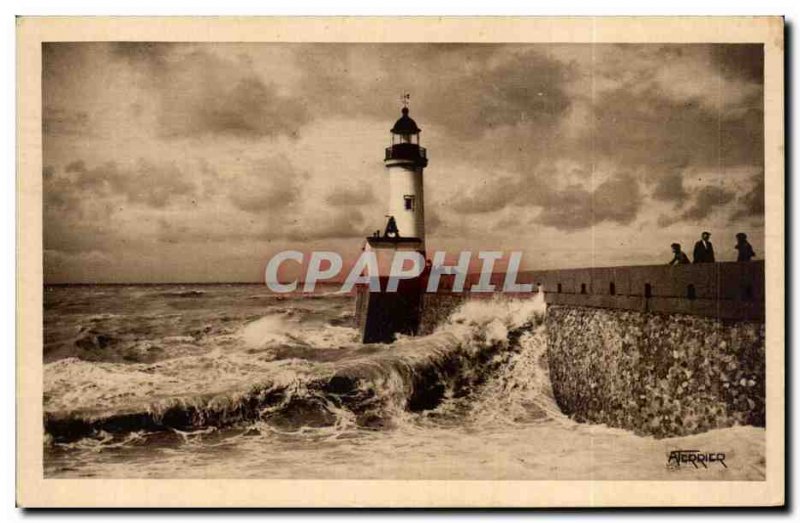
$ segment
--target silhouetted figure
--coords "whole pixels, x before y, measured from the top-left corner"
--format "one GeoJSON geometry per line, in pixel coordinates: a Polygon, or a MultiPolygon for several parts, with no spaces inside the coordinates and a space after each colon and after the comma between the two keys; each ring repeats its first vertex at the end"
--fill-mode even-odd
{"type": "Polygon", "coordinates": [[[713,263],[715,260],[714,252],[712,243],[709,241],[711,235],[708,231],[701,234],[701,240],[695,244],[693,254],[693,263],[713,263]]]}
{"type": "Polygon", "coordinates": [[[747,240],[747,237],[745,233],[736,233],[737,243],[735,247],[738,251],[737,262],[745,262],[749,261],[756,256],[756,255],[751,245],[747,240]]]}
{"type": "Polygon", "coordinates": [[[672,265],[689,264],[691,263],[687,255],[683,252],[682,252],[680,244],[676,243],[672,243],[671,246],[674,256],[672,260],[667,264],[672,265]]]}
{"type": "Polygon", "coordinates": [[[384,237],[390,237],[399,238],[400,236],[398,228],[394,217],[390,216],[385,229],[384,233],[384,237]]]}

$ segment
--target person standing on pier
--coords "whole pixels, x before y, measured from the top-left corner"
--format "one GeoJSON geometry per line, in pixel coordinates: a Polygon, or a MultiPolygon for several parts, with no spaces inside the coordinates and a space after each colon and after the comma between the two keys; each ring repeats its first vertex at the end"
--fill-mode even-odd
{"type": "Polygon", "coordinates": [[[703,232],[701,235],[701,240],[695,243],[693,254],[693,263],[711,263],[715,262],[714,252],[712,243],[710,241],[711,234],[708,232],[703,232]]]}
{"type": "Polygon", "coordinates": [[[749,261],[756,256],[754,251],[751,245],[747,240],[747,235],[741,232],[736,234],[737,243],[735,247],[738,251],[737,262],[745,262],[749,261]]]}

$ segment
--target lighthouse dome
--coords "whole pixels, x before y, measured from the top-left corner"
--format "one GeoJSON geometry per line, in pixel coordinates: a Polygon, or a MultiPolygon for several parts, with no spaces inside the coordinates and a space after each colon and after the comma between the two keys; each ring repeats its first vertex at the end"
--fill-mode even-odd
{"type": "Polygon", "coordinates": [[[407,107],[403,107],[402,112],[402,116],[396,122],[391,130],[392,134],[399,134],[406,135],[420,133],[421,131],[414,120],[408,116],[409,111],[407,107]]]}

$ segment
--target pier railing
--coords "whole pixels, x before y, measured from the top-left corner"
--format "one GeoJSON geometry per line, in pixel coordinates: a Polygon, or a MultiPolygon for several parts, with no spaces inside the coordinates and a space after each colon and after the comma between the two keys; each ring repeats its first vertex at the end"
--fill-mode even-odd
{"type": "Polygon", "coordinates": [[[545,301],[549,304],[571,305],[668,313],[679,313],[717,317],[721,319],[748,319],[763,322],[765,310],[765,288],[764,261],[742,263],[728,262],[669,266],[665,265],[598,268],[545,271],[532,271],[521,275],[521,280],[539,285],[545,293],[545,301]]]}
{"type": "MultiPolygon", "coordinates": [[[[729,262],[681,265],[633,266],[535,271],[520,272],[517,283],[529,283],[544,292],[546,304],[567,305],[652,312],[689,314],[724,319],[763,321],[765,314],[765,267],[763,261],[748,262],[729,262]]],[[[453,276],[443,276],[438,292],[445,292],[452,287],[453,276]]],[[[470,295],[469,288],[478,281],[479,274],[468,274],[464,295],[470,295]]],[[[501,290],[504,274],[493,274],[491,281],[501,290]]]]}

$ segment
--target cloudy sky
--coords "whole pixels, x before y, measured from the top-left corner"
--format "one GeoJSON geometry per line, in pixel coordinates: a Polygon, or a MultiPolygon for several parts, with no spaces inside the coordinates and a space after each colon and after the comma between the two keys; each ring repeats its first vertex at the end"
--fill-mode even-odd
{"type": "Polygon", "coordinates": [[[677,240],[689,251],[702,230],[710,230],[720,260],[735,260],[735,232],[746,231],[760,258],[763,251],[763,66],[761,45],[688,45],[168,44],[51,43],[43,46],[44,220],[45,275],[48,282],[261,281],[268,257],[282,249],[339,251],[346,259],[357,255],[365,235],[384,226],[386,187],[383,153],[404,92],[411,92],[411,114],[420,126],[431,163],[424,173],[428,250],[523,250],[525,269],[663,263],[671,259],[669,244],[677,240]]]}

